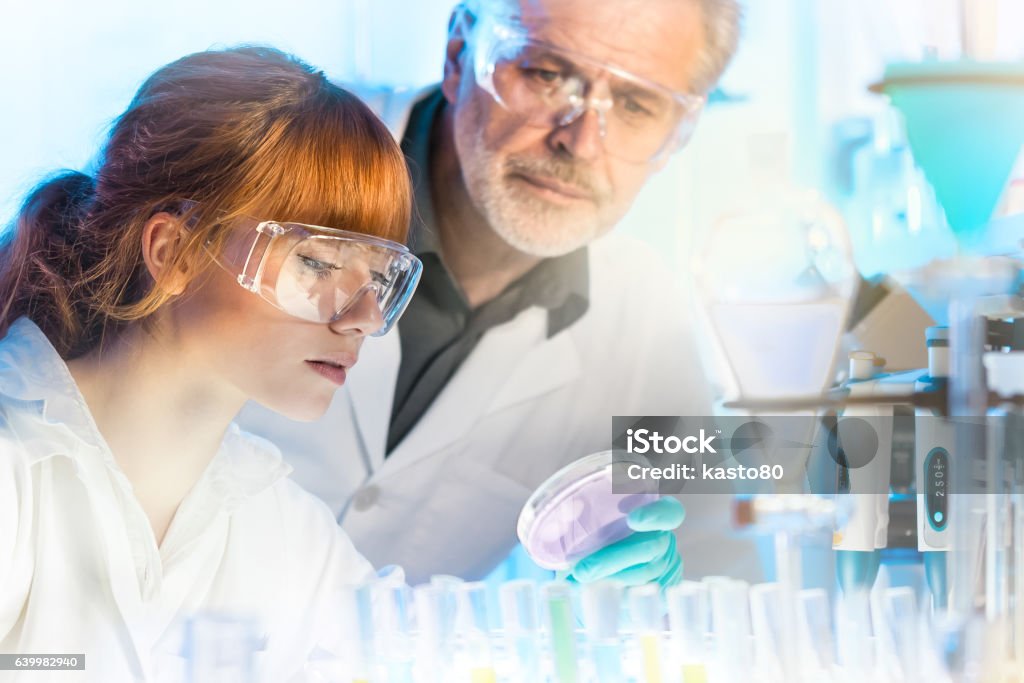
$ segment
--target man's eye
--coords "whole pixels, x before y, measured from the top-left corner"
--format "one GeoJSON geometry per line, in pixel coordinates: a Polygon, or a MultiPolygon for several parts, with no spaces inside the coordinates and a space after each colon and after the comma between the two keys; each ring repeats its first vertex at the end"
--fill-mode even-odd
{"type": "Polygon", "coordinates": [[[331,277],[331,272],[335,270],[341,270],[340,266],[328,263],[300,254],[298,257],[303,266],[312,272],[317,279],[326,279],[331,277]]]}
{"type": "Polygon", "coordinates": [[[548,69],[530,67],[522,68],[524,75],[528,78],[547,85],[556,85],[562,80],[563,76],[562,72],[548,69]]]}
{"type": "Polygon", "coordinates": [[[623,110],[629,114],[640,117],[648,117],[654,114],[637,100],[635,98],[626,96],[627,97],[622,98],[621,103],[623,110]]]}

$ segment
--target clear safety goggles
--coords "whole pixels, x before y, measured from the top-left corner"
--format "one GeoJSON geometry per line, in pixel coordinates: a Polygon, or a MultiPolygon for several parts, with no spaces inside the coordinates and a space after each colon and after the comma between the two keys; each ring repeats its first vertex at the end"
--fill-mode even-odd
{"type": "Polygon", "coordinates": [[[214,260],[236,278],[239,284],[284,312],[307,321],[325,323],[336,322],[365,297],[372,296],[380,312],[383,324],[371,336],[381,336],[390,330],[404,311],[417,287],[423,264],[404,245],[364,234],[305,224],[262,221],[252,229],[252,242],[246,241],[241,247],[228,249],[214,260]]]}
{"type": "Polygon", "coordinates": [[[484,16],[473,30],[473,64],[476,82],[507,110],[522,117],[529,126],[552,128],[568,125],[592,109],[596,114],[605,151],[609,154],[636,163],[655,161],[683,146],[689,140],[706,100],[704,96],[684,94],[575,52],[531,39],[525,27],[484,16]]]}

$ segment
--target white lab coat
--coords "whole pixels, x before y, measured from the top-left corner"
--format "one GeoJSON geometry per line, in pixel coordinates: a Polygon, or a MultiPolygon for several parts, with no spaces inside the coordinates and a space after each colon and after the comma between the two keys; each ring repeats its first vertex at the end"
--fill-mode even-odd
{"type": "Polygon", "coordinates": [[[30,654],[61,653],[85,655],[85,671],[2,671],[0,681],[33,683],[47,681],[184,681],[183,623],[202,611],[256,619],[259,642],[253,658],[255,681],[307,680],[302,664],[319,650],[344,654],[344,634],[337,623],[337,591],[372,577],[372,566],[357,553],[321,503],[287,479],[289,469],[274,446],[230,426],[216,456],[179,507],[160,546],[128,480],[104,442],[66,366],[39,328],[21,317],[0,342],[0,652],[30,654]]]}
{"type": "MultiPolygon", "coordinates": [[[[312,424],[292,422],[250,402],[238,419],[244,427],[277,443],[294,469],[294,479],[327,502],[361,553],[375,564],[402,564],[412,584],[439,572],[471,578],[483,576],[505,558],[516,541],[516,519],[526,499],[543,480],[566,463],[609,446],[613,415],[706,415],[710,409],[708,390],[691,334],[691,317],[664,259],[633,239],[610,235],[589,246],[590,306],[585,315],[569,328],[547,339],[547,311],[535,306],[487,332],[417,424],[386,459],[385,446],[400,358],[401,323],[388,337],[367,339],[359,360],[323,418],[312,424]]],[[[416,96],[405,93],[389,98],[378,92],[366,97],[400,138],[416,96]]],[[[713,507],[714,526],[727,531],[728,497],[715,497],[701,507],[713,507]]]]}

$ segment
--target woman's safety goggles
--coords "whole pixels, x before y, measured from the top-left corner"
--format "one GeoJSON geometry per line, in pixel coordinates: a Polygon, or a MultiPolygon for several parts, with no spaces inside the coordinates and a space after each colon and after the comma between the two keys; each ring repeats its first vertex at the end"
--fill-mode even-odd
{"type": "Polygon", "coordinates": [[[284,312],[307,321],[325,323],[337,321],[365,297],[372,295],[384,324],[371,335],[380,336],[389,331],[403,313],[417,286],[422,268],[421,262],[402,244],[364,234],[304,224],[263,221],[255,226],[251,243],[247,239],[241,247],[227,250],[215,260],[236,278],[239,284],[284,312]]]}
{"type": "Polygon", "coordinates": [[[522,117],[527,125],[549,129],[568,125],[592,109],[597,116],[601,138],[607,153],[637,163],[654,161],[682,147],[691,136],[706,97],[684,94],[575,52],[531,39],[525,28],[490,17],[482,17],[473,29],[473,63],[476,82],[507,110],[522,117]]]}

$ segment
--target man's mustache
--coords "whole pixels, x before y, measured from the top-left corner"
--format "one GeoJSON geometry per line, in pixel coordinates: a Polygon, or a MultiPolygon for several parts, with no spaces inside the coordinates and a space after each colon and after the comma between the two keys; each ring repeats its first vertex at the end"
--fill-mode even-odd
{"type": "Polygon", "coordinates": [[[542,178],[548,178],[570,186],[597,201],[603,201],[609,194],[608,190],[595,181],[591,174],[576,164],[559,160],[542,160],[511,157],[505,161],[505,170],[507,174],[518,174],[542,178]]]}

